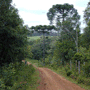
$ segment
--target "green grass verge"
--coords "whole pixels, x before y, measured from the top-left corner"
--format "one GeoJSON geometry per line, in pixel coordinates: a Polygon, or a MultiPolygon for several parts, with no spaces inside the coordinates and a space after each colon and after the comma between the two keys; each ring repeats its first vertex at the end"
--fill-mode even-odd
{"type": "Polygon", "coordinates": [[[30,59],[26,58],[25,60],[38,67],[43,67],[40,61],[34,59],[30,59]]]}
{"type": "Polygon", "coordinates": [[[25,60],[38,67],[38,63],[39,65],[38,60],[30,59],[26,58],[25,60]]]}

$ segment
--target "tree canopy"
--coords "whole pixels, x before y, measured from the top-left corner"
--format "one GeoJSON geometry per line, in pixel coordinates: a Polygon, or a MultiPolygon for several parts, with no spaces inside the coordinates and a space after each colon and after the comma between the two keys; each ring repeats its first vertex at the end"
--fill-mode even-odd
{"type": "Polygon", "coordinates": [[[74,22],[75,18],[79,19],[80,17],[77,12],[77,10],[72,6],[74,5],[70,5],[67,3],[64,4],[57,4],[52,6],[52,8],[50,8],[47,14],[48,19],[50,20],[50,24],[54,24],[53,23],[54,20],[58,20],[58,18],[60,22],[62,22],[68,19],[70,19],[71,20],[72,18],[74,22]]]}
{"type": "Polygon", "coordinates": [[[4,0],[2,1],[0,0],[0,3],[2,3],[0,7],[0,65],[5,65],[3,64],[17,61],[21,61],[25,56],[25,51],[27,40],[27,31],[28,31],[23,25],[23,21],[20,17],[19,18],[18,11],[15,7],[11,5],[11,1],[13,0],[4,0]]]}
{"type": "Polygon", "coordinates": [[[31,29],[40,33],[46,34],[44,33],[49,33],[49,31],[54,30],[55,30],[55,26],[45,25],[36,25],[38,26],[33,26],[29,29],[31,29]]]}
{"type": "Polygon", "coordinates": [[[84,20],[87,25],[90,20],[90,2],[88,2],[87,6],[84,12],[84,20]]]}

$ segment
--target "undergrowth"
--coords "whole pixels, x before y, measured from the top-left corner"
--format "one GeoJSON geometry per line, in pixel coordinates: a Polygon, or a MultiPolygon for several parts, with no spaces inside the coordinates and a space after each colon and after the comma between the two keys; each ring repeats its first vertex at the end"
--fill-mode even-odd
{"type": "Polygon", "coordinates": [[[37,71],[36,70],[32,65],[26,65],[23,63],[21,63],[21,64],[17,62],[18,63],[12,64],[12,63],[7,66],[6,65],[1,68],[0,69],[0,90],[35,90],[37,86],[38,86],[37,81],[39,77],[39,72],[37,71]]]}

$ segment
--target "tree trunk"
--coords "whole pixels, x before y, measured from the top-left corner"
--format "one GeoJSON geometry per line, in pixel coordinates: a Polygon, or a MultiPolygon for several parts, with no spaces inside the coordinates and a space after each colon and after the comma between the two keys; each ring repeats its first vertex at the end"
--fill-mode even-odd
{"type": "Polygon", "coordinates": [[[43,32],[43,60],[45,66],[45,37],[43,32]]]}
{"type": "Polygon", "coordinates": [[[80,61],[78,61],[78,72],[80,75],[80,61]]]}
{"type": "Polygon", "coordinates": [[[76,29],[76,50],[78,53],[78,33],[76,29]]]}

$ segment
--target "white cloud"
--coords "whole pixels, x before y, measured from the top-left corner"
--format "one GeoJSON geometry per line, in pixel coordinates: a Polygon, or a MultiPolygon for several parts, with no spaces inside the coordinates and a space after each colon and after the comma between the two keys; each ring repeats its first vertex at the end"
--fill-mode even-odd
{"type": "Polygon", "coordinates": [[[29,0],[13,0],[13,4],[14,2],[17,8],[24,8],[28,10],[47,10],[53,6],[51,5],[60,4],[67,3],[72,4],[76,2],[76,0],[61,0],[63,1],[57,0],[31,0],[33,1],[29,0]]]}
{"type": "Polygon", "coordinates": [[[41,24],[41,23],[46,23],[46,24],[49,24],[49,21],[47,20],[47,16],[43,14],[39,15],[38,14],[30,13],[29,12],[21,11],[21,12],[19,12],[20,17],[21,16],[21,18],[23,18],[24,21],[26,25],[26,23],[28,24],[27,22],[32,23],[32,24],[29,24],[30,26],[33,25],[37,23],[38,24],[38,23],[41,24]],[[37,22],[35,23],[35,22],[37,22]],[[42,22],[40,23],[40,22],[42,22]]]}
{"type": "MultiPolygon", "coordinates": [[[[48,24],[49,24],[49,21],[48,21],[46,13],[48,12],[48,11],[52,6],[53,5],[58,4],[62,4],[67,3],[75,5],[74,6],[78,11],[78,12],[81,16],[81,21],[83,21],[83,11],[84,11],[86,7],[88,2],[90,1],[88,0],[31,0],[33,1],[29,0],[13,0],[13,4],[14,2],[16,6],[14,7],[18,8],[20,17],[23,18],[24,22],[30,26],[38,25],[43,24],[41,25],[48,24]],[[33,13],[29,11],[33,11],[34,9],[34,12],[36,11],[35,10],[44,11],[44,14],[41,13],[43,12],[36,13],[33,13]]],[[[82,28],[84,26],[82,23],[82,28]]]]}

